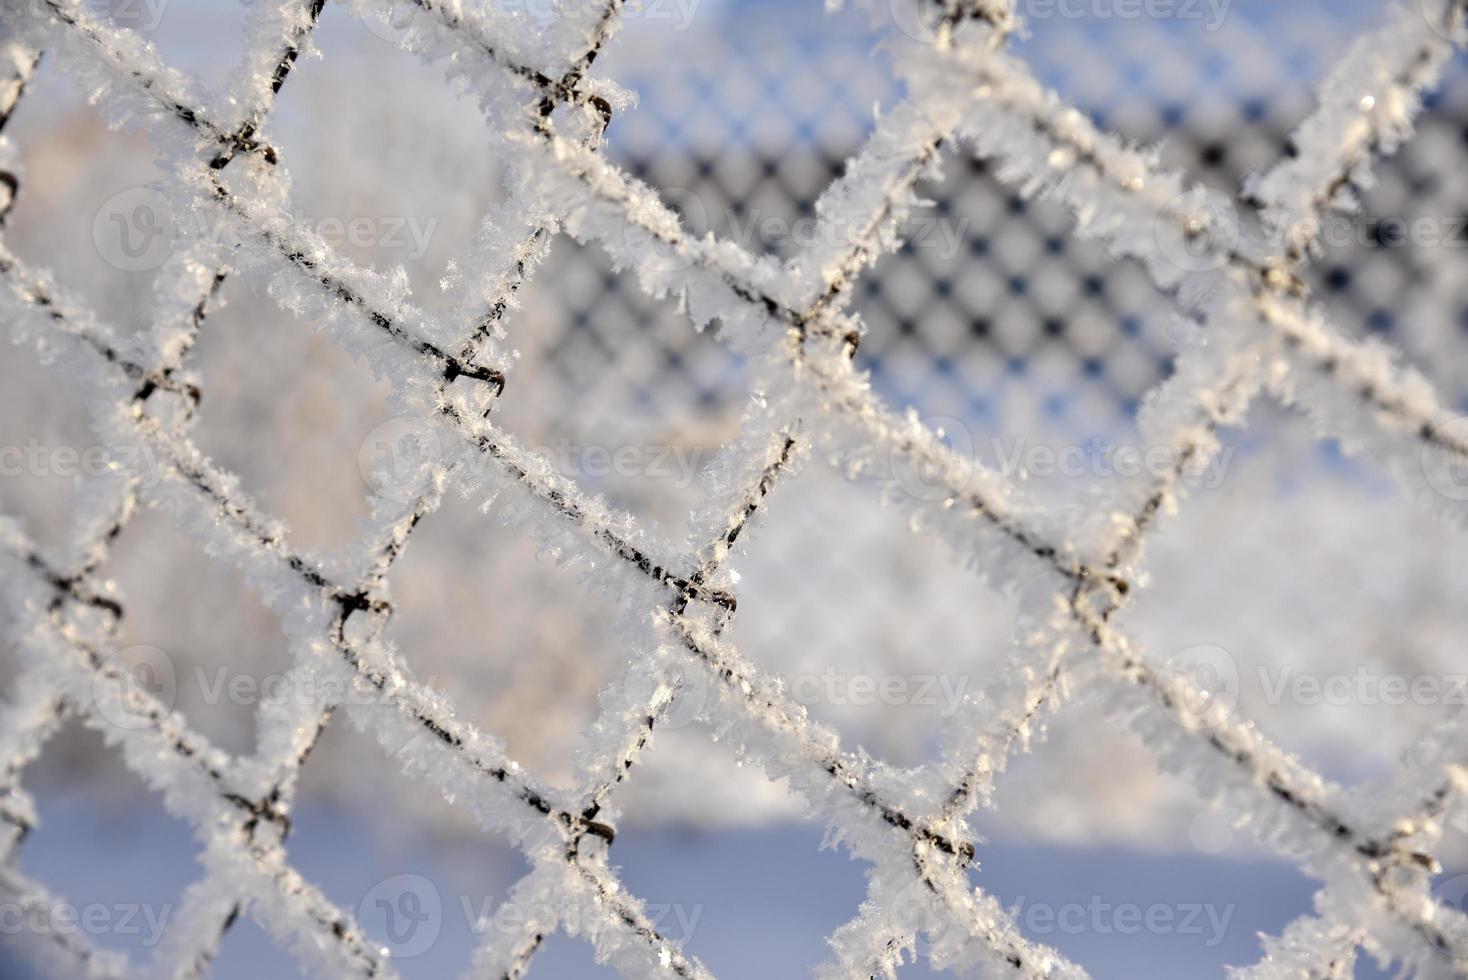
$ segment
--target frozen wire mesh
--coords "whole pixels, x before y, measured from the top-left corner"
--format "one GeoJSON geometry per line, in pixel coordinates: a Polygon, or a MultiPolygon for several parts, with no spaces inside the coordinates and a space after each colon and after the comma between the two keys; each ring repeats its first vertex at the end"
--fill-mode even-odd
{"type": "MultiPolygon", "coordinates": [[[[360,265],[293,210],[288,160],[266,120],[322,15],[322,3],[266,2],[248,8],[243,61],[221,86],[206,89],[89,5],[50,0],[9,12],[7,119],[43,55],[77,77],[107,116],[155,140],[168,177],[155,189],[181,230],[138,329],[107,327],[74,292],[15,255],[2,255],[9,326],[79,388],[104,443],[148,449],[150,468],[98,475],[79,496],[75,536],[43,546],[5,526],[9,628],[20,662],[4,729],[12,858],[35,817],[20,774],[69,714],[101,730],[201,839],[204,873],[150,964],[136,965],[54,930],[22,937],[56,974],[198,976],[242,911],[320,975],[394,976],[395,968],[352,919],[293,868],[284,845],[299,778],[318,736],[343,713],[486,829],[516,841],[532,868],[514,893],[535,914],[513,931],[489,930],[470,974],[519,975],[557,929],[583,936],[624,973],[703,976],[706,968],[664,936],[607,864],[618,797],[653,735],[695,716],[748,761],[784,780],[838,841],[871,865],[870,900],[833,938],[832,976],[888,974],[912,956],[919,933],[932,966],[1005,975],[1080,975],[1081,967],[1023,936],[1000,903],[972,885],[970,814],[1035,728],[1078,691],[1098,698],[1206,796],[1325,882],[1316,910],[1271,945],[1259,975],[1340,974],[1361,946],[1427,976],[1462,972],[1462,913],[1431,894],[1432,853],[1457,798],[1462,739],[1452,716],[1417,743],[1409,765],[1358,794],[1326,780],[1244,720],[1196,663],[1145,653],[1114,621],[1145,579],[1140,547],[1262,392],[1305,409],[1324,434],[1381,460],[1416,499],[1456,521],[1465,439],[1455,412],[1452,255],[1420,274],[1392,255],[1310,271],[1331,212],[1352,206],[1378,155],[1395,153],[1463,30],[1461,3],[1433,2],[1394,12],[1340,63],[1305,122],[1289,127],[1245,103],[1249,140],[1218,120],[1199,122],[1198,161],[1213,173],[1264,172],[1246,187],[1262,227],[1147,152],[1103,133],[1004,50],[1016,23],[1004,3],[872,4],[904,90],[872,127],[856,116],[827,159],[689,153],[689,188],[603,131],[625,101],[589,70],[617,26],[622,5],[565,7],[531,24],[523,10],[421,1],[405,10],[352,4],[392,41],[449,69],[487,115],[507,194],[477,202],[487,217],[435,303],[420,307],[408,275],[360,265]],[[730,563],[755,519],[777,543],[778,495],[792,479],[820,506],[840,494],[884,495],[1003,594],[996,618],[1019,616],[1018,641],[904,768],[847,747],[780,680],[794,660],[746,661],[730,563]],[[417,595],[388,594],[388,573],[451,491],[491,508],[577,572],[594,593],[564,625],[572,646],[614,646],[593,725],[580,755],[523,767],[493,734],[509,703],[467,717],[454,676],[420,683],[414,648],[434,644],[441,617],[409,622],[417,595]],[[363,447],[374,495],[357,529],[325,503],[293,523],[323,539],[307,548],[195,444],[247,466],[261,451],[211,432],[191,358],[221,297],[240,276],[267,283],[286,334],[312,325],[375,373],[393,417],[363,447]],[[257,743],[227,754],[145,688],[152,652],[122,645],[121,602],[101,570],[142,500],[166,510],[218,560],[241,568],[286,633],[291,687],[260,707],[257,743]],[[732,406],[738,423],[645,442],[724,449],[690,486],[651,502],[612,480],[613,506],[559,472],[553,425],[530,431],[536,389],[563,402],[553,422],[611,446],[642,438],[598,430],[587,391],[623,387],[652,402],[638,425],[667,423],[656,396],[677,379],[684,404],[732,406]],[[1133,480],[1096,480],[1077,501],[1025,488],[1006,465],[983,467],[892,402],[976,427],[1002,408],[1006,426],[1095,430],[1097,411],[1126,417],[1151,389],[1134,438],[1163,452],[1167,465],[1133,480]],[[685,331],[656,334],[675,371],[629,361],[647,317],[616,312],[631,282],[717,331],[724,346],[685,331]],[[567,333],[516,359],[508,349],[519,300],[568,303],[567,333]],[[974,213],[943,265],[910,217],[918,192],[941,195],[938,213],[974,213]],[[1383,332],[1425,356],[1444,396],[1359,334],[1383,332]],[[808,240],[763,231],[741,245],[740,221],[814,216],[808,240]],[[981,180],[936,182],[950,144],[983,157],[981,180]],[[722,239],[700,237],[721,202],[713,178],[730,183],[722,239]],[[881,265],[880,287],[863,296],[866,266],[900,244],[915,240],[881,265]],[[663,188],[681,217],[616,162],[663,188]],[[1345,300],[1310,301],[1313,276],[1345,300]],[[813,454],[852,481],[822,481],[813,454]],[[1202,326],[1165,317],[1173,298],[1202,326]],[[1136,260],[1114,278],[1102,258],[1136,260]],[[1289,128],[1289,158],[1268,165],[1289,128]],[[1011,392],[999,378],[1040,378],[1011,392]]],[[[362,383],[292,407],[323,424],[377,389],[362,383]]],[[[55,899],[11,864],[3,880],[15,903],[42,910],[55,899]]],[[[529,596],[545,589],[531,550],[502,557],[529,596]]],[[[228,349],[242,393],[268,380],[248,373],[259,339],[228,349]]],[[[1393,172],[1421,204],[1433,157],[1393,172]]],[[[1159,544],[1164,589],[1197,561],[1159,544]]],[[[1152,136],[1136,104],[1111,109],[1128,135],[1152,136]]],[[[324,181],[364,173],[347,145],[324,181]]],[[[810,119],[835,119],[804,72],[810,119]]],[[[737,92],[694,92],[690,105],[737,105],[737,92]]],[[[694,115],[710,144],[730,116],[694,115]]],[[[818,548],[796,548],[785,562],[818,562],[818,548]]],[[[799,55],[775,53],[780,77],[799,55]]]]}

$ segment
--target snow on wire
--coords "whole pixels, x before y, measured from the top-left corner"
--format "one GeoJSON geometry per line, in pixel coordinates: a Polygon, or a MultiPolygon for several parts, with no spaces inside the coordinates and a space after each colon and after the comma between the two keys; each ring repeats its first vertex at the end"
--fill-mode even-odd
{"type": "MultiPolygon", "coordinates": [[[[36,813],[19,777],[68,716],[97,728],[201,839],[203,868],[151,962],[142,967],[66,932],[22,935],[29,956],[55,976],[204,977],[226,931],[248,914],[316,976],[394,977],[397,971],[352,919],[291,867],[284,848],[299,774],[320,734],[339,712],[489,830],[509,835],[533,866],[512,896],[529,914],[515,930],[487,929],[466,976],[520,977],[555,930],[582,936],[624,975],[709,976],[707,968],[664,936],[607,864],[616,796],[687,683],[708,685],[702,718],[720,739],[789,787],[871,871],[868,900],[832,938],[831,977],[893,976],[924,934],[933,967],[988,976],[1081,977],[1084,969],[1023,935],[998,901],[973,885],[971,817],[1008,761],[1077,687],[1096,692],[1205,798],[1246,814],[1249,828],[1322,882],[1315,913],[1290,925],[1247,976],[1349,976],[1358,948],[1424,976],[1468,975],[1468,917],[1431,897],[1432,849],[1463,795],[1464,729],[1455,719],[1432,730],[1413,766],[1371,799],[1328,782],[1140,648],[1116,623],[1140,582],[1145,538],[1180,502],[1187,476],[1264,393],[1302,405],[1322,432],[1378,459],[1451,522],[1463,515],[1418,491],[1420,462],[1468,463],[1468,449],[1430,385],[1381,347],[1345,339],[1311,300],[1299,272],[1315,254],[1325,212],[1353,206],[1375,157],[1395,151],[1466,26],[1464,0],[1421,0],[1357,43],[1321,88],[1319,109],[1296,130],[1291,156],[1245,188],[1263,214],[1264,236],[1243,235],[1232,205],[1160,166],[1155,155],[1099,131],[1004,49],[1018,22],[1006,0],[864,0],[879,24],[900,16],[888,47],[907,91],[816,208],[833,233],[783,265],[711,236],[692,237],[654,192],[604,160],[598,143],[624,97],[591,70],[618,27],[621,1],[557,3],[552,21],[531,32],[513,13],[469,0],[345,0],[357,16],[393,15],[402,43],[477,97],[498,151],[511,162],[507,202],[486,214],[446,320],[415,307],[403,282],[356,266],[290,217],[286,163],[266,135],[274,100],[310,41],[325,0],[259,0],[248,7],[245,54],[224,91],[201,91],[136,35],[97,18],[81,0],[44,0],[6,10],[0,127],[43,62],[74,76],[111,122],[147,132],[167,162],[172,205],[212,233],[174,254],[158,276],[149,330],[124,340],[49,276],[0,246],[6,326],[83,392],[100,435],[144,441],[165,465],[158,486],[121,474],[95,481],[65,555],[44,553],[11,521],[0,522],[0,573],[22,669],[0,717],[0,889],[23,908],[45,910],[56,900],[14,865],[36,813]],[[1111,487],[1078,527],[1027,499],[1019,486],[952,453],[937,432],[884,404],[852,361],[862,330],[847,306],[862,271],[900,243],[898,230],[946,148],[983,155],[1001,179],[1066,203],[1080,233],[1141,264],[1207,333],[1143,407],[1142,433],[1177,462],[1164,478],[1111,487]],[[786,477],[813,456],[881,482],[917,533],[943,541],[986,582],[1020,596],[1025,655],[950,722],[940,764],[903,771],[846,748],[726,638],[737,604],[726,566],[786,477]],[[599,244],[653,296],[676,296],[698,328],[717,322],[721,339],[751,357],[752,392],[740,435],[709,468],[695,534],[678,548],[587,494],[491,420],[513,364],[501,347],[520,292],[558,233],[599,244]],[[560,791],[509,759],[498,739],[457,718],[449,700],[417,681],[382,631],[392,613],[387,577],[412,534],[450,489],[489,503],[617,604],[640,657],[602,696],[575,791],[560,791]],[[306,554],[188,436],[201,393],[188,358],[226,276],[264,274],[277,304],[313,323],[392,384],[395,409],[435,420],[450,458],[488,465],[434,464],[411,500],[373,499],[369,530],[340,556],[306,554]],[[122,606],[98,570],[145,495],[198,537],[211,556],[237,565],[285,623],[296,678],[289,690],[353,693],[265,701],[255,755],[232,758],[168,711],[112,660],[122,606]],[[903,493],[903,468],[919,469],[938,493],[903,493]]],[[[7,210],[23,183],[9,139],[0,142],[0,209],[7,210]]]]}

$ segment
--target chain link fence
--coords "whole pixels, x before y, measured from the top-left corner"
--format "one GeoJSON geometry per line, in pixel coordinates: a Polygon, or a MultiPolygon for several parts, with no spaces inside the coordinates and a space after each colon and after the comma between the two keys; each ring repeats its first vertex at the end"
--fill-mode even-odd
{"type": "MultiPolygon", "coordinates": [[[[1366,467],[1310,440],[1307,421],[1269,407],[1202,480],[1194,505],[1155,544],[1153,589],[1134,611],[1137,633],[1155,646],[1223,648],[1239,674],[1235,693],[1274,738],[1342,780],[1371,778],[1413,745],[1423,705],[1385,702],[1302,705],[1278,694],[1281,669],[1319,678],[1362,663],[1384,676],[1456,678],[1467,617],[1453,594],[1465,564],[1433,522],[1406,511],[1366,467]],[[1423,626],[1407,641],[1386,628],[1406,620],[1423,626]]],[[[853,304],[867,328],[857,357],[882,395],[942,424],[952,444],[1001,469],[1026,472],[1040,497],[1073,501],[1087,482],[1107,479],[1141,449],[1132,418],[1182,345],[1205,342],[1138,270],[1075,238],[1061,206],[1017,195],[960,151],[922,191],[934,203],[907,231],[908,244],[867,276],[853,304]]],[[[868,59],[873,40],[855,15],[756,2],[646,3],[606,66],[640,103],[608,132],[609,157],[661,191],[692,227],[788,258],[816,233],[812,205],[898,93],[868,59]]],[[[779,671],[812,713],[876,755],[915,765],[932,758],[940,725],[961,698],[977,694],[1010,653],[1013,601],[978,591],[906,532],[863,487],[814,462],[791,484],[738,570],[743,580],[736,640],[758,664],[779,671]]],[[[697,474],[736,433],[747,388],[745,365],[669,304],[651,303],[599,253],[561,238],[510,324],[524,379],[495,411],[578,482],[679,540],[698,501],[697,474]]],[[[1036,0],[1022,50],[1043,77],[1107,125],[1228,193],[1287,149],[1287,133],[1312,107],[1312,85],[1374,11],[1373,4],[1196,6],[1197,16],[1124,17],[1100,2],[1050,14],[1036,0]]],[[[304,61],[273,122],[295,170],[296,213],[359,262],[395,267],[430,308],[484,213],[500,198],[500,162],[485,155],[473,105],[442,99],[442,80],[392,47],[393,23],[370,30],[329,8],[315,42],[329,57],[304,61]]],[[[443,682],[470,719],[499,735],[528,767],[568,779],[601,690],[629,659],[609,605],[588,601],[571,573],[537,557],[528,536],[502,530],[487,548],[473,507],[451,500],[394,571],[395,638],[423,679],[443,682]]],[[[373,457],[401,452],[416,422],[391,416],[382,386],[269,300],[265,281],[231,280],[199,346],[206,399],[198,440],[310,546],[331,549],[352,538],[373,457]]],[[[1309,283],[1343,330],[1396,344],[1468,413],[1468,73],[1459,59],[1410,146],[1379,167],[1359,217],[1330,227],[1309,283]]],[[[12,125],[29,179],[6,231],[15,248],[64,273],[101,309],[135,330],[176,219],[148,193],[156,174],[142,141],[113,133],[55,77],[43,79],[12,125]]],[[[163,651],[178,710],[225,747],[248,751],[259,694],[289,663],[276,621],[233,574],[203,560],[165,518],[147,515],[120,540],[111,572],[128,598],[129,648],[163,651]]],[[[1109,846],[1217,853],[1248,845],[1146,761],[1146,753],[1082,704],[999,784],[1004,806],[977,822],[1014,846],[1109,846]]],[[[74,489],[132,449],[95,445],[82,414],[19,349],[1,360],[0,502],[28,517],[37,538],[61,540],[74,489]]],[[[681,731],[678,714],[625,798],[625,824],[733,835],[792,816],[798,808],[781,786],[736,765],[725,747],[681,731]]],[[[148,7],[141,25],[169,57],[217,75],[237,11],[213,4],[148,7]]],[[[381,798],[364,795],[361,774],[382,765],[369,739],[333,729],[318,750],[333,760],[307,770],[305,800],[371,814],[381,798]]],[[[80,731],[55,742],[36,774],[56,800],[73,800],[108,749],[80,731]]],[[[454,840],[459,819],[404,786],[382,819],[454,840]]],[[[145,795],[121,775],[116,800],[145,795]]],[[[1454,708],[1445,692],[1428,709],[1454,708]]]]}

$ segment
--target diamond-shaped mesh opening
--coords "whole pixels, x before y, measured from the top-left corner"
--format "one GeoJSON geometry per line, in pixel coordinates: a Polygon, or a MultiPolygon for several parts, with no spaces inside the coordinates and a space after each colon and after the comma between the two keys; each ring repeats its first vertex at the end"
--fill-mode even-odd
{"type": "Polygon", "coordinates": [[[960,422],[973,442],[985,443],[983,436],[1083,439],[1093,436],[1117,438],[1133,430],[1133,412],[1142,395],[1168,374],[1177,343],[1171,336],[1172,303],[1151,286],[1139,266],[1111,261],[1103,245],[1075,239],[1066,207],[1043,199],[1026,200],[994,179],[987,165],[961,150],[946,163],[945,180],[920,185],[919,192],[935,206],[918,211],[906,222],[907,244],[883,260],[857,290],[855,305],[868,329],[856,363],[872,373],[874,387],[895,405],[912,405],[925,417],[960,422]]]}
{"type": "MultiPolygon", "coordinates": [[[[172,920],[180,914],[179,896],[199,872],[193,856],[199,851],[187,824],[163,812],[161,799],[124,765],[116,749],[105,745],[98,732],[72,721],[49,743],[29,771],[25,784],[35,799],[39,825],[25,837],[17,867],[46,890],[56,902],[54,913],[25,920],[23,936],[12,926],[5,936],[7,949],[0,953],[0,971],[10,976],[10,960],[23,960],[23,944],[69,939],[81,940],[95,949],[124,952],[136,967],[148,963],[172,920]],[[83,786],[55,779],[54,774],[69,770],[68,759],[103,761],[106,775],[83,786]]],[[[21,909],[10,903],[9,910],[19,916],[21,909]]]]}
{"type": "Polygon", "coordinates": [[[629,659],[646,651],[632,650],[616,627],[619,613],[612,604],[588,592],[577,568],[559,566],[551,557],[538,555],[538,545],[527,530],[501,527],[497,507],[483,514],[476,503],[453,496],[418,531],[391,576],[396,613],[387,634],[420,680],[452,697],[462,718],[505,740],[511,757],[548,778],[565,783],[571,778],[574,740],[595,719],[598,692],[629,659]]]}
{"type": "Polygon", "coordinates": [[[677,938],[718,976],[807,975],[831,953],[823,938],[837,928],[865,896],[864,866],[821,847],[821,827],[804,822],[753,828],[725,828],[712,833],[689,833],[676,828],[622,833],[611,854],[626,885],[658,914],[663,935],[677,938]],[[763,943],[749,943],[751,935],[770,937],[763,943]]]}
{"type": "MultiPolygon", "coordinates": [[[[1110,720],[1097,698],[1081,694],[1052,717],[1044,718],[1044,737],[1010,758],[1007,769],[995,781],[992,808],[979,809],[970,819],[977,830],[996,841],[1018,840],[1037,847],[1082,849],[1099,841],[1125,848],[1187,849],[1191,839],[1186,833],[1199,808],[1187,786],[1160,773],[1148,748],[1110,720]]],[[[1229,837],[1231,843],[1241,843],[1242,835],[1229,837]]]]}
{"type": "Polygon", "coordinates": [[[300,548],[325,549],[341,546],[361,533],[357,522],[367,514],[368,483],[360,459],[373,430],[387,421],[384,386],[374,380],[367,367],[347,356],[305,321],[276,307],[257,279],[227,278],[198,342],[199,376],[204,395],[194,433],[195,442],[227,469],[239,475],[244,487],[266,511],[284,518],[291,528],[291,543],[300,548]],[[273,388],[284,380],[288,385],[288,395],[273,388]]]}
{"type": "Polygon", "coordinates": [[[866,481],[853,482],[817,460],[780,488],[757,539],[731,562],[740,579],[740,615],[731,636],[744,654],[764,670],[783,678],[788,693],[817,720],[839,729],[851,747],[859,745],[894,765],[914,765],[934,758],[941,733],[987,685],[1004,661],[1015,619],[1015,604],[969,576],[956,575],[948,557],[908,532],[897,509],[881,505],[878,490],[866,481]],[[790,577],[790,554],[803,555],[798,581],[790,577]],[[878,580],[868,573],[873,566],[889,569],[892,577],[878,580]],[[787,541],[790,550],[769,548],[771,540],[787,541]]]}
{"type": "Polygon", "coordinates": [[[407,270],[414,302],[431,310],[444,308],[446,295],[439,285],[449,260],[465,255],[488,209],[503,198],[501,161],[486,149],[485,124],[472,99],[444,80],[440,71],[398,47],[400,31],[327,4],[313,42],[324,56],[301,60],[280,95],[267,132],[285,160],[315,160],[320,164],[293,172],[290,206],[297,225],[321,236],[334,251],[359,265],[390,273],[399,265],[407,270]]]}
{"type": "Polygon", "coordinates": [[[193,75],[203,85],[213,88],[226,84],[241,54],[240,37],[248,8],[247,4],[175,5],[167,0],[97,0],[87,8],[97,18],[129,32],[156,46],[163,60],[193,75]]]}
{"type": "Polygon", "coordinates": [[[700,680],[686,688],[692,695],[669,712],[616,799],[621,828],[608,856],[628,890],[644,901],[662,936],[677,941],[718,975],[753,975],[772,971],[806,973],[828,958],[829,950],[823,940],[864,897],[863,867],[825,845],[821,826],[810,820],[806,804],[789,792],[786,779],[770,779],[756,757],[740,758],[730,740],[711,739],[701,711],[717,694],[700,680]],[[769,937],[764,943],[748,943],[748,935],[769,937]]]}
{"type": "Polygon", "coordinates": [[[253,921],[244,918],[236,922],[224,937],[211,966],[211,975],[219,980],[250,980],[262,976],[268,976],[275,980],[308,980],[296,960],[276,947],[265,934],[253,921]]]}
{"type": "MultiPolygon", "coordinates": [[[[528,869],[523,856],[499,835],[469,837],[445,831],[473,826],[467,812],[424,799],[423,787],[383,753],[371,732],[358,732],[347,717],[335,718],[303,771],[298,802],[286,848],[293,866],[340,908],[349,912],[373,944],[388,951],[401,977],[425,979],[462,974],[484,936],[483,917],[491,921],[513,885],[528,869]],[[370,790],[338,777],[344,772],[375,773],[370,790]],[[364,793],[378,804],[365,806],[364,793]]],[[[501,913],[500,923],[509,922],[511,913],[501,913]]]]}
{"type": "Polygon", "coordinates": [[[621,975],[610,966],[596,961],[592,948],[583,940],[571,937],[562,931],[546,938],[533,960],[527,975],[535,980],[555,980],[562,977],[575,977],[587,980],[614,980],[621,975]]]}
{"type": "Polygon", "coordinates": [[[508,344],[522,355],[494,417],[523,443],[545,453],[559,470],[589,493],[605,495],[612,505],[662,527],[664,535],[677,542],[686,533],[687,515],[703,499],[698,475],[736,434],[745,397],[744,364],[709,335],[694,333],[673,301],[653,302],[631,291],[608,295],[604,289],[618,280],[602,250],[559,239],[539,276],[522,294],[524,309],[510,319],[508,344]]]}
{"type": "Polygon", "coordinates": [[[6,410],[0,414],[0,498],[7,513],[20,520],[39,545],[54,549],[65,548],[71,531],[70,520],[79,479],[104,475],[107,462],[118,457],[113,447],[104,446],[91,430],[84,409],[53,388],[34,383],[44,369],[32,351],[9,347],[0,361],[0,390],[28,393],[24,399],[7,399],[6,410]]]}
{"type": "Polygon", "coordinates": [[[861,13],[825,17],[815,8],[756,3],[753,10],[739,12],[737,29],[709,29],[712,19],[732,20],[733,8],[693,6],[682,7],[699,20],[697,31],[680,29],[680,18],[651,16],[629,19],[626,37],[607,55],[603,65],[616,80],[639,95],[639,110],[615,121],[609,133],[608,155],[656,187],[678,189],[669,203],[696,192],[703,215],[690,215],[717,233],[731,235],[753,250],[790,256],[797,245],[791,229],[779,226],[807,216],[803,203],[812,203],[829,181],[831,163],[849,156],[872,127],[871,105],[889,99],[894,87],[887,73],[868,71],[872,36],[861,13]],[[823,65],[803,67],[805,51],[818,47],[823,53],[823,65]],[[683,163],[667,150],[672,144],[688,151],[683,163]],[[680,57],[669,59],[661,53],[675,45],[680,57]],[[704,111],[710,103],[726,107],[722,113],[704,111]]]}
{"type": "Polygon", "coordinates": [[[209,560],[198,541],[175,528],[168,515],[146,510],[124,529],[105,571],[118,585],[126,613],[114,644],[120,658],[152,679],[150,688],[197,730],[225,751],[242,755],[253,753],[256,743],[256,713],[262,700],[283,684],[290,662],[279,618],[264,605],[236,568],[209,560]]]}
{"type": "Polygon", "coordinates": [[[1048,847],[1007,839],[979,846],[977,882],[1014,913],[1015,921],[1027,935],[1085,963],[1093,977],[1119,978],[1146,975],[1193,976],[1221,974],[1225,966],[1256,961],[1260,954],[1258,936],[1278,934],[1293,918],[1311,912],[1311,896],[1318,886],[1288,863],[1255,859],[1222,858],[1198,854],[1160,854],[1152,851],[1121,848],[1103,850],[1048,847]]]}
{"type": "Polygon", "coordinates": [[[1468,694],[1457,650],[1465,622],[1444,591],[1464,573],[1462,552],[1431,517],[1403,506],[1398,490],[1370,477],[1361,463],[1323,458],[1298,419],[1261,411],[1252,431],[1264,441],[1233,455],[1222,487],[1194,494],[1177,518],[1158,534],[1149,553],[1154,585],[1142,594],[1131,617],[1160,662],[1216,674],[1220,695],[1237,699],[1237,711],[1327,773],[1349,783],[1395,768],[1418,728],[1457,710],[1468,694]],[[1180,575],[1183,563],[1193,567],[1200,548],[1209,556],[1206,574],[1180,575]],[[1384,623],[1413,622],[1410,639],[1384,623]]]}
{"type": "Polygon", "coordinates": [[[739,830],[762,821],[795,822],[807,811],[803,803],[791,794],[783,781],[769,779],[757,765],[742,764],[723,743],[710,739],[708,726],[698,720],[698,713],[714,694],[701,680],[688,688],[689,695],[679,702],[656,731],[653,750],[644,753],[615,798],[624,826],[648,831],[699,834],[705,831],[739,830]]]}
{"type": "Polygon", "coordinates": [[[1205,975],[1260,958],[1259,936],[1276,935],[1295,918],[1309,914],[1318,884],[1293,864],[1268,851],[1247,828],[1249,815],[1230,805],[1202,802],[1187,781],[1159,766],[1155,747],[1106,716],[1107,693],[1092,688],[1047,721],[1045,738],[1014,757],[995,783],[996,811],[981,811],[970,821],[985,833],[977,845],[975,883],[1001,902],[1025,935],[1086,963],[1092,976],[1125,977],[1160,969],[1170,975],[1205,975]]]}
{"type": "MultiPolygon", "coordinates": [[[[1460,822],[1449,822],[1444,829],[1444,833],[1438,852],[1438,857],[1443,869],[1444,880],[1449,880],[1459,874],[1468,873],[1468,834],[1460,822]]],[[[1456,904],[1459,900],[1453,897],[1452,901],[1456,904]]],[[[1406,760],[1410,763],[1411,755],[1406,760]]]]}
{"type": "Polygon", "coordinates": [[[7,246],[39,267],[67,270],[66,285],[124,335],[142,327],[155,275],[178,242],[181,225],[166,196],[156,187],[164,173],[155,165],[156,151],[138,132],[113,132],[68,78],[42,70],[5,131],[15,142],[27,178],[6,221],[7,246]]]}

